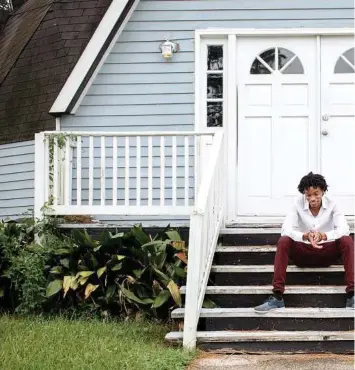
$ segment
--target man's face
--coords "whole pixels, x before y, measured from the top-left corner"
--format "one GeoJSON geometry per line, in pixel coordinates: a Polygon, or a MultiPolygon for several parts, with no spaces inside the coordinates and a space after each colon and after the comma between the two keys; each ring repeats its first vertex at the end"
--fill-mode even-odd
{"type": "Polygon", "coordinates": [[[309,203],[311,208],[319,208],[321,205],[322,197],[324,193],[319,187],[313,188],[315,187],[311,187],[305,190],[305,194],[306,198],[309,203]]]}

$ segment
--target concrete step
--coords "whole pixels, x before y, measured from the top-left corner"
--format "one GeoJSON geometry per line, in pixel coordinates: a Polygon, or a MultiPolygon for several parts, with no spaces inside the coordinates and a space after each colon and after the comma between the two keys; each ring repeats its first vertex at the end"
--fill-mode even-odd
{"type": "MultiPolygon", "coordinates": [[[[221,352],[225,354],[251,353],[273,354],[280,353],[284,354],[289,353],[325,353],[325,352],[345,354],[350,354],[354,353],[354,331],[273,331],[262,331],[258,330],[250,331],[245,331],[236,330],[232,331],[213,331],[197,332],[197,340],[199,348],[216,352],[221,352]]],[[[183,332],[172,332],[166,335],[165,339],[170,342],[177,343],[182,343],[183,332]]]]}
{"type": "MultiPolygon", "coordinates": [[[[341,285],[287,285],[284,297],[286,307],[316,307],[323,308],[327,307],[340,308],[344,308],[346,304],[345,287],[341,285]]],[[[244,308],[259,305],[266,300],[272,293],[272,285],[265,285],[233,286],[229,285],[227,286],[208,286],[206,294],[207,298],[211,299],[218,307],[230,308],[237,307],[244,308]]],[[[182,294],[185,294],[187,288],[183,287],[181,289],[182,294]]]]}
{"type": "MultiPolygon", "coordinates": [[[[284,342],[299,341],[303,342],[316,341],[354,341],[354,331],[258,331],[235,331],[211,331],[197,332],[197,338],[198,342],[246,342],[273,342],[280,341],[284,342]]],[[[166,335],[165,340],[172,342],[180,342],[183,337],[183,332],[171,332],[166,335]]]]}
{"type": "MultiPolygon", "coordinates": [[[[300,308],[290,307],[280,311],[272,311],[262,315],[254,311],[254,308],[217,308],[211,309],[201,308],[200,318],[213,318],[220,317],[225,318],[236,317],[243,318],[258,317],[258,318],[262,317],[267,319],[272,318],[354,318],[355,312],[353,310],[342,308],[316,308],[306,307],[300,308]]],[[[179,319],[184,318],[185,308],[179,308],[172,311],[171,317],[175,319],[179,319]]]]}
{"type": "MultiPolygon", "coordinates": [[[[233,295],[242,294],[271,294],[272,290],[272,285],[264,285],[262,286],[207,286],[206,293],[208,295],[235,294],[233,295]]],[[[345,286],[300,286],[295,285],[287,287],[287,295],[294,294],[344,294],[345,290],[345,286]]],[[[182,294],[186,294],[186,286],[182,286],[180,290],[182,294]]]]}
{"type": "MultiPolygon", "coordinates": [[[[213,265],[210,272],[219,273],[249,273],[253,272],[260,273],[269,273],[274,271],[274,265],[213,265]]],[[[287,272],[299,273],[316,272],[314,273],[325,272],[329,273],[332,272],[344,272],[343,266],[338,265],[334,265],[327,267],[307,267],[303,268],[291,265],[287,267],[287,272]]]]}
{"type": "MultiPolygon", "coordinates": [[[[288,308],[278,311],[274,311],[264,314],[256,313],[253,308],[228,308],[202,309],[200,316],[199,330],[215,331],[224,330],[276,330],[299,331],[312,329],[313,330],[330,330],[334,331],[345,330],[354,330],[354,310],[342,308],[302,308],[288,308]]],[[[183,319],[184,311],[180,309],[172,311],[172,317],[178,319],[183,319]]]]}
{"type": "Polygon", "coordinates": [[[252,246],[245,246],[231,245],[227,246],[223,245],[218,245],[216,248],[216,253],[233,253],[237,252],[242,253],[259,253],[272,252],[276,252],[276,246],[272,245],[252,246]]]}

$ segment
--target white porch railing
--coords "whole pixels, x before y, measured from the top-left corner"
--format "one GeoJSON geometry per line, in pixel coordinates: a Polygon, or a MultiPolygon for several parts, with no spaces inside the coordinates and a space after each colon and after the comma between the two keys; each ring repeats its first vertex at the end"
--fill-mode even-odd
{"type": "Polygon", "coordinates": [[[63,215],[131,215],[135,216],[146,215],[183,215],[190,216],[203,166],[202,160],[207,159],[214,133],[178,132],[121,133],[117,132],[58,132],[52,131],[36,134],[35,141],[35,218],[41,218],[43,206],[47,203],[46,214],[63,215]]]}
{"type": "Polygon", "coordinates": [[[225,185],[224,142],[223,132],[217,132],[214,138],[209,158],[208,172],[205,172],[202,177],[201,184],[198,191],[195,206],[191,218],[188,257],[188,265],[184,323],[183,344],[186,349],[193,349],[196,345],[196,335],[197,325],[204,298],[210,271],[220,231],[224,221],[225,192],[224,183],[225,185]]]}
{"type": "Polygon", "coordinates": [[[219,233],[224,221],[225,187],[224,135],[222,131],[215,133],[175,132],[139,133],[43,132],[35,135],[35,218],[42,218],[42,206],[49,201],[48,214],[59,215],[158,215],[182,215],[191,216],[190,227],[183,344],[185,348],[194,348],[196,344],[196,330],[219,233]]]}

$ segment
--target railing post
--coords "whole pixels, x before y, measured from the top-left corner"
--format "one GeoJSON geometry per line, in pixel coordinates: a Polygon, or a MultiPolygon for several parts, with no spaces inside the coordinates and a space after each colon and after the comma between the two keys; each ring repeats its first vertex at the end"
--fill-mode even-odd
{"type": "Polygon", "coordinates": [[[44,205],[45,201],[45,184],[47,183],[45,180],[45,146],[46,144],[44,140],[45,136],[43,132],[35,134],[35,179],[34,183],[35,187],[34,206],[34,214],[36,220],[42,218],[42,214],[41,209],[44,205]]]}
{"type": "Polygon", "coordinates": [[[187,278],[186,286],[185,307],[184,323],[183,342],[184,348],[190,350],[196,348],[196,334],[200,311],[198,307],[199,293],[200,285],[201,263],[200,258],[203,239],[203,236],[200,231],[203,230],[203,215],[195,214],[191,219],[188,255],[188,263],[187,278]]]}

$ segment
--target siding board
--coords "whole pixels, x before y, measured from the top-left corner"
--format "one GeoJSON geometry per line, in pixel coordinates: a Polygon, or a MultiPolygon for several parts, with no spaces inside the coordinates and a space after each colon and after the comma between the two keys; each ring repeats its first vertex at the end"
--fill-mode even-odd
{"type": "MultiPolygon", "coordinates": [[[[117,73],[115,74],[111,73],[109,74],[99,73],[96,78],[94,84],[134,84],[147,84],[164,83],[168,84],[181,83],[193,83],[193,73],[182,73],[178,72],[166,74],[167,73],[159,73],[159,68],[157,68],[157,73],[149,73],[151,74],[139,73],[131,73],[121,74],[117,73]]],[[[139,94],[139,91],[136,93],[139,94]]]]}
{"type": "Polygon", "coordinates": [[[321,10],[328,9],[352,9],[353,4],[348,0],[312,0],[311,2],[308,0],[293,0],[289,1],[281,0],[250,0],[246,1],[228,0],[203,1],[199,0],[179,1],[167,1],[145,0],[141,0],[140,6],[138,7],[138,11],[162,11],[166,10],[171,11],[192,11],[196,10],[201,11],[212,10],[216,11],[223,10],[241,10],[248,9],[261,10],[302,9],[317,9],[321,10]]]}
{"type": "MultiPolygon", "coordinates": [[[[142,54],[138,53],[111,53],[108,57],[106,61],[105,65],[111,64],[115,64],[138,63],[142,65],[142,66],[146,63],[153,63],[158,64],[157,67],[158,68],[163,64],[171,64],[183,62],[194,62],[194,52],[189,52],[183,51],[178,53],[174,55],[174,59],[170,61],[167,61],[161,57],[161,54],[155,51],[156,52],[142,54]]],[[[150,34],[146,32],[145,35],[150,34]]],[[[160,40],[164,39],[163,36],[160,40]]]]}
{"type": "Polygon", "coordinates": [[[22,216],[29,209],[33,209],[34,203],[34,141],[25,141],[27,142],[0,145],[0,219],[15,218],[22,216]]]}
{"type": "Polygon", "coordinates": [[[335,28],[340,27],[344,28],[349,27],[353,27],[353,12],[348,11],[345,19],[330,19],[326,18],[312,19],[306,19],[302,18],[298,19],[286,19],[244,20],[240,19],[236,20],[230,20],[209,22],[203,21],[184,21],[176,22],[172,21],[162,22],[155,22],[151,21],[143,22],[129,22],[127,25],[127,30],[131,31],[138,28],[142,29],[144,24],[144,31],[177,31],[181,30],[186,31],[191,31],[192,34],[195,29],[216,28],[335,28]]]}
{"type": "Polygon", "coordinates": [[[117,105],[115,106],[124,105],[132,105],[137,106],[137,100],[142,104],[148,105],[153,104],[194,104],[194,96],[192,93],[188,94],[169,94],[167,93],[163,95],[153,94],[155,95],[134,95],[136,96],[128,95],[129,96],[121,95],[87,95],[83,101],[81,106],[106,105],[117,105]]]}
{"type": "MultiPolygon", "coordinates": [[[[243,21],[247,20],[251,21],[256,20],[283,20],[302,19],[306,20],[329,19],[344,19],[349,17],[348,11],[352,8],[338,9],[323,9],[320,13],[319,9],[307,9],[284,9],[281,11],[276,11],[273,9],[241,9],[236,12],[234,12],[229,9],[224,10],[222,9],[206,9],[202,12],[201,10],[181,11],[136,11],[133,15],[131,19],[132,22],[150,22],[154,19],[154,23],[161,22],[165,22],[170,21],[175,23],[182,21],[200,21],[204,22],[227,21],[235,21],[235,16],[237,15],[239,20],[243,21]]],[[[144,24],[140,26],[144,29],[144,24]]],[[[263,0],[267,3],[268,1],[263,0]]]]}
{"type": "Polygon", "coordinates": [[[129,105],[121,106],[112,106],[108,105],[102,106],[97,105],[87,106],[82,106],[78,109],[77,114],[79,116],[90,116],[94,114],[96,115],[111,116],[127,116],[138,115],[149,116],[176,114],[194,114],[194,104],[172,104],[152,105],[148,104],[146,105],[137,105],[133,106],[129,105]]]}
{"type": "Polygon", "coordinates": [[[194,94],[193,85],[189,83],[185,83],[167,84],[155,83],[157,84],[149,84],[121,85],[94,85],[90,90],[90,92],[87,96],[111,95],[124,96],[134,95],[139,96],[143,94],[148,96],[166,94],[194,94]],[[139,93],[136,93],[138,89],[139,93]]]}

